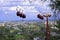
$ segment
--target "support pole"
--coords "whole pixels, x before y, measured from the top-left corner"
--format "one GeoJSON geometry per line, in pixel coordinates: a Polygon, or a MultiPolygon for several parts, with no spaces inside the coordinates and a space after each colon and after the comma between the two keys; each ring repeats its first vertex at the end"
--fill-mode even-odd
{"type": "Polygon", "coordinates": [[[50,40],[50,31],[48,23],[48,15],[46,18],[46,39],[44,40],[50,40]]]}

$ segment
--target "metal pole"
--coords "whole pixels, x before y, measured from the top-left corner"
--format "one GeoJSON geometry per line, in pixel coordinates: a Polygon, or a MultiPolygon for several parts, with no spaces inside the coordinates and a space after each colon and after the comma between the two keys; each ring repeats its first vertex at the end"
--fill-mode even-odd
{"type": "Polygon", "coordinates": [[[50,32],[48,22],[48,16],[46,16],[46,39],[44,40],[50,40],[50,32]]]}

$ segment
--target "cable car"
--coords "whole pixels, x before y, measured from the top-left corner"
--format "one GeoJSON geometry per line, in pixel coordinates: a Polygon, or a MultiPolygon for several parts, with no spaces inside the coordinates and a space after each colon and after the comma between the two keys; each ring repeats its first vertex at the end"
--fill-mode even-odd
{"type": "Polygon", "coordinates": [[[16,15],[19,16],[19,13],[21,12],[17,11],[16,15]]]}
{"type": "Polygon", "coordinates": [[[42,15],[38,14],[37,16],[38,18],[43,20],[44,18],[42,15]]]}
{"type": "Polygon", "coordinates": [[[26,18],[26,15],[22,13],[19,11],[17,11],[16,15],[21,17],[22,18],[26,18]]]}
{"type": "Polygon", "coordinates": [[[22,18],[26,18],[26,15],[24,14],[22,14],[22,18]]]}

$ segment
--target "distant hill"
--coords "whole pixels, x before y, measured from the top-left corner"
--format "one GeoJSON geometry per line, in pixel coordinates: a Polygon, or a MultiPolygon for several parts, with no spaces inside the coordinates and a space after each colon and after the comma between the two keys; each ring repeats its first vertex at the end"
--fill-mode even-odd
{"type": "MultiPolygon", "coordinates": [[[[30,22],[34,22],[39,21],[37,22],[42,21],[47,21],[45,20],[41,20],[37,19],[39,20],[0,20],[0,24],[2,22],[23,22],[21,21],[30,22]]],[[[49,21],[54,21],[50,19],[49,19],[49,21]]]]}

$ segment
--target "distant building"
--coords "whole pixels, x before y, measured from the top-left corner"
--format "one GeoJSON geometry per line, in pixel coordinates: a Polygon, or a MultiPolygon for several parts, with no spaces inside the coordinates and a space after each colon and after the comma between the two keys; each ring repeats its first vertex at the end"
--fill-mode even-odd
{"type": "MultiPolygon", "coordinates": [[[[53,24],[57,25],[57,22],[52,21],[48,21],[48,24],[55,25],[53,24]]],[[[43,24],[46,24],[46,20],[45,23],[43,24]]]]}
{"type": "Polygon", "coordinates": [[[0,23],[0,26],[5,26],[5,23],[0,23]]]}

